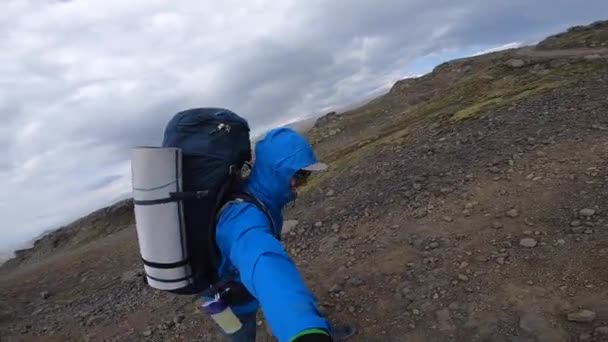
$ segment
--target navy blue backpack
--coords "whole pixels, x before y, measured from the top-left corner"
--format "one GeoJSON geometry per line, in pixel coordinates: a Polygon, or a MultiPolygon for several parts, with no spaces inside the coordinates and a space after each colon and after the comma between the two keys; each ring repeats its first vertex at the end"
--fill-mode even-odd
{"type": "MultiPolygon", "coordinates": [[[[182,172],[183,192],[173,194],[177,199],[182,201],[186,230],[188,255],[194,278],[194,284],[171,292],[178,294],[198,294],[211,289],[218,291],[221,284],[216,271],[219,261],[219,252],[215,242],[216,215],[227,201],[238,198],[254,203],[263,210],[263,205],[243,192],[240,184],[241,170],[251,159],[250,129],[246,120],[229,110],[221,108],[194,108],[177,113],[168,123],[164,132],[163,147],[176,147],[182,149],[182,172]]],[[[248,297],[240,299],[245,302],[248,297]]]]}

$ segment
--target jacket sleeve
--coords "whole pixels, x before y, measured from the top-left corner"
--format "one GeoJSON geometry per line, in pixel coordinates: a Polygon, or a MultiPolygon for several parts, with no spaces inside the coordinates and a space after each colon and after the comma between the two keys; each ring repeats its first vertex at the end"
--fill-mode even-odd
{"type": "Polygon", "coordinates": [[[260,211],[248,204],[239,204],[229,207],[218,223],[217,239],[220,250],[228,256],[232,264],[238,269],[242,283],[258,301],[273,332],[280,342],[288,342],[305,330],[317,328],[329,331],[329,325],[318,309],[315,298],[308,288],[293,262],[282,245],[272,234],[266,218],[260,211]]]}

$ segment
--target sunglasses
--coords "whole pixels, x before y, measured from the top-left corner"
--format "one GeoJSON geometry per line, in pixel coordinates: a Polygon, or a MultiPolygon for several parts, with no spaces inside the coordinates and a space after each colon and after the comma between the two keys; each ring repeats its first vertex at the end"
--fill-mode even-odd
{"type": "Polygon", "coordinates": [[[295,178],[298,184],[298,185],[302,185],[306,183],[308,179],[312,174],[312,172],[311,171],[303,170],[299,170],[294,174],[294,178],[295,178]]]}

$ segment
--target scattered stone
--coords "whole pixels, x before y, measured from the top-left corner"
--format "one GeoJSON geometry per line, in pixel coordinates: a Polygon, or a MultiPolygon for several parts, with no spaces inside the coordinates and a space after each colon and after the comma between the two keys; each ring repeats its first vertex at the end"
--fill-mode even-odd
{"type": "Polygon", "coordinates": [[[565,245],[566,243],[567,242],[563,239],[558,239],[557,242],[558,245],[565,245]]]}
{"type": "Polygon", "coordinates": [[[501,172],[500,168],[499,168],[495,166],[489,168],[489,171],[494,174],[499,174],[501,172]]]}
{"type": "Polygon", "coordinates": [[[462,212],[462,213],[465,217],[469,217],[471,215],[471,211],[468,209],[464,209],[462,212]]]}
{"type": "Polygon", "coordinates": [[[588,333],[581,333],[579,336],[579,341],[581,342],[590,341],[592,337],[592,335],[588,333]]]}
{"type": "Polygon", "coordinates": [[[600,336],[608,336],[608,326],[600,326],[602,327],[597,327],[594,331],[595,335],[600,336]]]}
{"type": "Polygon", "coordinates": [[[581,227],[574,227],[569,230],[574,234],[579,234],[583,233],[586,229],[587,228],[581,227]]]}
{"type": "Polygon", "coordinates": [[[438,242],[432,242],[427,246],[431,249],[435,249],[439,247],[440,246],[438,242]]]}
{"type": "Polygon", "coordinates": [[[355,308],[355,307],[351,305],[351,306],[348,307],[348,311],[351,313],[354,313],[356,309],[355,308]]]}
{"type": "Polygon", "coordinates": [[[577,227],[581,225],[581,221],[577,220],[575,220],[571,222],[570,225],[572,227],[577,227]]]}
{"type": "Polygon", "coordinates": [[[50,297],[50,293],[47,291],[44,291],[40,292],[40,297],[44,300],[48,299],[50,297]]]}
{"type": "Polygon", "coordinates": [[[459,280],[462,281],[467,281],[469,280],[468,276],[461,274],[459,274],[458,277],[459,280]]]}
{"type": "Polygon", "coordinates": [[[442,219],[443,221],[448,222],[453,222],[453,218],[450,216],[443,216],[442,219]]]}
{"type": "Polygon", "coordinates": [[[590,310],[585,309],[575,313],[568,314],[567,318],[569,321],[578,322],[584,322],[582,323],[592,322],[596,317],[596,313],[590,310]]]}
{"type": "Polygon", "coordinates": [[[464,209],[466,209],[470,210],[474,208],[474,207],[478,205],[478,203],[476,202],[468,202],[470,203],[466,203],[464,209]]]}
{"type": "Polygon", "coordinates": [[[320,252],[325,252],[332,251],[335,247],[335,246],[338,241],[339,240],[337,236],[333,236],[329,235],[325,237],[320,241],[320,242],[318,250],[320,252]]]}
{"type": "Polygon", "coordinates": [[[492,227],[495,229],[500,229],[504,228],[504,226],[501,222],[497,221],[495,221],[492,223],[492,227]]]}
{"type": "Polygon", "coordinates": [[[284,235],[284,234],[288,234],[292,231],[298,226],[299,222],[300,221],[294,220],[285,220],[283,224],[282,231],[281,233],[284,235]]]}
{"type": "Polygon", "coordinates": [[[181,314],[177,315],[173,320],[173,321],[176,325],[180,324],[184,321],[185,317],[185,315],[181,314]]]}
{"type": "Polygon", "coordinates": [[[586,229],[584,232],[584,234],[589,234],[587,235],[593,234],[593,230],[591,229],[586,229]]]}
{"type": "Polygon", "coordinates": [[[595,60],[602,59],[602,56],[599,54],[592,54],[584,56],[584,59],[587,60],[595,60]]]}
{"type": "Polygon", "coordinates": [[[333,224],[331,228],[334,233],[338,233],[339,232],[339,228],[340,228],[339,224],[335,223],[337,224],[333,224]]]}
{"type": "Polygon", "coordinates": [[[462,269],[467,268],[469,265],[469,263],[465,261],[464,261],[460,264],[459,268],[462,269]]]}
{"type": "Polygon", "coordinates": [[[594,216],[596,212],[594,209],[591,209],[587,208],[579,211],[579,214],[580,216],[588,218],[594,216]]]}
{"type": "Polygon", "coordinates": [[[313,225],[317,228],[321,228],[323,225],[324,224],[320,221],[317,222],[313,225]]]}
{"type": "Polygon", "coordinates": [[[519,325],[522,330],[538,339],[538,341],[546,342],[561,341],[567,341],[567,334],[563,330],[558,327],[555,327],[540,314],[529,312],[523,315],[520,319],[519,325]]]}
{"type": "Polygon", "coordinates": [[[508,217],[515,218],[519,216],[519,211],[516,209],[512,209],[508,211],[507,210],[506,214],[508,217]]]}
{"type": "Polygon", "coordinates": [[[533,232],[531,230],[527,230],[522,233],[527,236],[533,235],[533,232]]]}
{"type": "Polygon", "coordinates": [[[147,329],[143,331],[142,334],[143,336],[148,337],[152,335],[152,331],[151,329],[147,329]]]}
{"type": "Polygon", "coordinates": [[[362,279],[356,277],[352,277],[347,280],[346,284],[350,286],[356,286],[356,287],[360,286],[364,284],[363,280],[360,280],[362,279]]]}
{"type": "Polygon", "coordinates": [[[528,285],[533,286],[534,284],[535,283],[531,280],[528,280],[527,283],[528,285]]]}
{"type": "Polygon", "coordinates": [[[327,191],[326,195],[327,197],[331,197],[335,195],[335,191],[332,189],[331,189],[327,191]]]}
{"type": "Polygon", "coordinates": [[[520,240],[520,246],[528,248],[532,248],[537,246],[537,242],[535,239],[531,238],[524,238],[520,240]]]}
{"type": "Polygon", "coordinates": [[[512,58],[505,62],[506,64],[507,65],[513,68],[520,68],[524,66],[525,66],[525,61],[521,59],[512,58]]]}
{"type": "Polygon", "coordinates": [[[160,329],[163,330],[169,330],[175,327],[176,324],[175,323],[172,319],[171,321],[166,321],[161,324],[160,325],[160,329]]]}

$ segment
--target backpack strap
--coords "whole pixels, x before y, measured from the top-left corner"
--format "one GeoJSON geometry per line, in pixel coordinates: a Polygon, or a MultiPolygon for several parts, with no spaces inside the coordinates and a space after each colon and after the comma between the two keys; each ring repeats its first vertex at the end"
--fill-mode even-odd
{"type": "MultiPolygon", "coordinates": [[[[211,294],[220,293],[221,298],[230,305],[237,305],[247,303],[254,299],[255,299],[244,286],[241,282],[234,282],[239,272],[228,275],[214,283],[212,283],[206,294],[211,294]]],[[[216,217],[216,222],[218,222],[222,214],[229,205],[235,203],[249,202],[253,204],[266,215],[270,223],[273,236],[280,240],[280,235],[276,230],[276,226],[275,222],[266,206],[259,200],[247,192],[240,192],[229,196],[228,199],[218,211],[216,217]]]]}
{"type": "Polygon", "coordinates": [[[235,203],[239,203],[246,202],[254,204],[259,210],[263,212],[269,221],[273,234],[279,241],[281,237],[280,234],[277,230],[276,224],[266,205],[261,201],[249,193],[247,192],[240,192],[230,196],[227,202],[221,207],[216,216],[216,218],[218,221],[222,214],[229,205],[235,203]]]}

